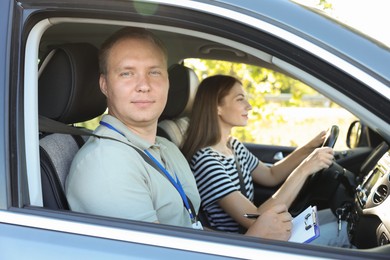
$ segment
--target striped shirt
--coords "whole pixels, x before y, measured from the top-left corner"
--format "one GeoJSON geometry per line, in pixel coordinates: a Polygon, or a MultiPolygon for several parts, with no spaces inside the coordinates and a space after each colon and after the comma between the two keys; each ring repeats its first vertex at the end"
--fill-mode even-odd
{"type": "MultiPolygon", "coordinates": [[[[218,205],[218,201],[229,194],[235,191],[240,191],[240,182],[234,156],[226,156],[209,147],[205,147],[198,151],[191,160],[190,165],[195,177],[201,198],[203,210],[204,210],[210,223],[211,227],[222,231],[239,233],[239,224],[234,220],[218,205]]],[[[257,166],[259,161],[241,142],[234,138],[231,138],[231,146],[240,163],[241,171],[243,175],[246,193],[245,196],[251,201],[253,201],[254,195],[254,188],[251,173],[257,166]]]]}

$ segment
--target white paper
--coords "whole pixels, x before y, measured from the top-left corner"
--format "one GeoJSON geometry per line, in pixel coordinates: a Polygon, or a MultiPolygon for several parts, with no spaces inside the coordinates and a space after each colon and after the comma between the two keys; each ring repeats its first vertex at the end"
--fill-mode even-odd
{"type": "Polygon", "coordinates": [[[316,207],[310,206],[302,212],[292,220],[293,227],[291,236],[289,240],[291,242],[295,242],[302,243],[310,241],[318,237],[319,233],[319,228],[316,214],[317,214],[316,207]]]}

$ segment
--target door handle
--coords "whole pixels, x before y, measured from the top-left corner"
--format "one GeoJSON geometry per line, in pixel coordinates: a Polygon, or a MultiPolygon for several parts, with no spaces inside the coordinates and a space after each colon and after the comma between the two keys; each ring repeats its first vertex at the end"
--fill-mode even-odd
{"type": "Polygon", "coordinates": [[[277,161],[282,160],[284,157],[283,153],[280,151],[278,153],[277,151],[274,155],[273,159],[277,161]]]}

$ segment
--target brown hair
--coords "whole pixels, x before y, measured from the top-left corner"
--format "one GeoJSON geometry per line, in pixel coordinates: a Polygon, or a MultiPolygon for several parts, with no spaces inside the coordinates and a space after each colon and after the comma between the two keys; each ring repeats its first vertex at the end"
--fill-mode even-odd
{"type": "Polygon", "coordinates": [[[109,53],[113,46],[118,42],[125,39],[141,39],[146,40],[150,42],[160,49],[164,56],[167,62],[167,50],[163,42],[155,35],[151,32],[146,29],[142,28],[130,27],[125,27],[117,31],[104,41],[99,51],[99,64],[100,74],[107,74],[107,61],[109,53]]]}
{"type": "Polygon", "coordinates": [[[185,141],[181,149],[187,160],[190,161],[192,157],[199,149],[216,144],[220,141],[221,137],[220,129],[219,125],[217,108],[221,103],[223,98],[228,95],[230,91],[236,83],[241,83],[239,80],[231,76],[225,75],[215,75],[207,78],[202,81],[199,86],[196,94],[188,128],[186,135],[185,141]]]}

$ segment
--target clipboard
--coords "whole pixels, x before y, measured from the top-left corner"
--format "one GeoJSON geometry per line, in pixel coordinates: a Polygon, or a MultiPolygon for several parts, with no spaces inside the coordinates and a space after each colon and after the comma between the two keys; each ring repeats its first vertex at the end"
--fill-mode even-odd
{"type": "Polygon", "coordinates": [[[320,231],[318,219],[316,206],[310,206],[302,212],[292,220],[293,227],[291,236],[289,242],[305,243],[309,243],[315,239],[320,236],[320,231]]]}

